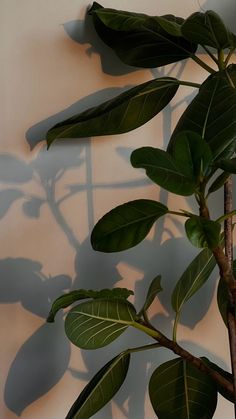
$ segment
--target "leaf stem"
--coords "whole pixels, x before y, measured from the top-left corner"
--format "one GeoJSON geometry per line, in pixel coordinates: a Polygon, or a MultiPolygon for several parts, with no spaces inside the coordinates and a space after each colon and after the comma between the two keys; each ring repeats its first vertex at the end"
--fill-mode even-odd
{"type": "Polygon", "coordinates": [[[207,46],[203,45],[202,46],[203,48],[212,59],[218,66],[218,61],[217,59],[207,46]]]}
{"type": "Polygon", "coordinates": [[[213,72],[214,74],[215,70],[209,66],[203,61],[200,58],[193,54],[194,55],[190,55],[190,56],[192,59],[194,61],[207,71],[212,74],[213,72]]]}
{"type": "Polygon", "coordinates": [[[232,48],[229,52],[225,60],[225,66],[227,66],[229,62],[229,61],[233,54],[235,50],[235,48],[232,48]]]}
{"type": "Polygon", "coordinates": [[[216,220],[216,222],[221,223],[221,222],[226,220],[230,218],[232,218],[232,216],[236,215],[236,210],[234,210],[230,212],[223,215],[216,220]]]}
{"type": "Polygon", "coordinates": [[[194,82],[193,82],[181,80],[178,80],[178,83],[181,85],[187,85],[185,86],[200,88],[201,86],[202,85],[194,82]]]}
{"type": "Polygon", "coordinates": [[[174,322],[173,330],[173,334],[172,339],[176,344],[177,340],[177,329],[180,317],[180,312],[179,310],[176,314],[174,322]]]}
{"type": "Polygon", "coordinates": [[[163,346],[158,343],[153,343],[155,344],[151,344],[137,347],[131,348],[128,349],[123,352],[125,353],[132,353],[139,352],[147,350],[149,350],[162,347],[163,346]]]}

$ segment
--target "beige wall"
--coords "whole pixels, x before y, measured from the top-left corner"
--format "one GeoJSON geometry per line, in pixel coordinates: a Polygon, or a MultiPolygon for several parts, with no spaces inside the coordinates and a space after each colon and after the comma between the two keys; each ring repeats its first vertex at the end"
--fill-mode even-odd
{"type": "MultiPolygon", "coordinates": [[[[43,140],[47,129],[60,120],[117,94],[125,87],[146,81],[159,74],[176,75],[180,70],[182,79],[200,81],[206,76],[195,64],[168,66],[164,73],[146,70],[134,71],[120,63],[111,52],[98,41],[89,25],[84,25],[85,12],[89,3],[85,0],[0,0],[1,91],[0,100],[1,135],[0,152],[0,222],[1,236],[0,265],[0,326],[1,334],[0,357],[0,418],[13,419],[20,415],[22,419],[63,419],[72,403],[87,381],[106,361],[128,346],[148,343],[147,339],[136,332],[127,333],[113,344],[95,352],[81,352],[75,347],[71,348],[64,336],[60,315],[55,325],[44,323],[52,300],[71,287],[78,288],[103,288],[115,285],[134,288],[136,292],[135,303],[140,307],[144,292],[152,278],[160,272],[163,276],[164,292],[152,311],[164,332],[170,333],[173,316],[170,304],[170,293],[183,270],[196,252],[183,236],[183,226],[174,218],[167,218],[136,248],[114,255],[99,254],[93,251],[89,243],[89,233],[97,219],[114,206],[129,200],[140,198],[159,198],[174,209],[192,206],[192,202],[161,191],[147,181],[143,174],[129,166],[129,155],[132,150],[143,145],[165,146],[176,119],[187,103],[178,104],[182,98],[192,93],[190,88],[183,89],[163,113],[139,129],[126,135],[56,144],[47,152],[43,140]]],[[[226,368],[229,363],[227,333],[217,311],[215,299],[215,283],[213,278],[185,308],[178,336],[184,345],[198,355],[206,355],[226,368]]],[[[155,365],[172,357],[167,351],[152,352],[134,357],[126,383],[113,402],[94,417],[98,419],[107,418],[151,419],[155,417],[149,401],[145,395],[147,380],[155,365]]],[[[103,1],[104,6],[155,14],[173,13],[185,16],[199,9],[198,1],[188,0],[149,0],[145,2],[121,0],[103,1]]],[[[235,8],[234,1],[206,0],[201,6],[221,12],[229,24],[233,23],[235,8]]],[[[233,417],[231,405],[220,399],[215,419],[229,419],[233,417]]],[[[219,194],[213,203],[215,214],[222,212],[219,194]]]]}

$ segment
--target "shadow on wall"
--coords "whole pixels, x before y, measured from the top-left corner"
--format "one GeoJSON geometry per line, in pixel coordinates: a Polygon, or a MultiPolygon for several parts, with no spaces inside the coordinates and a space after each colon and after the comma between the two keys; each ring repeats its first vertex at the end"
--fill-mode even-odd
{"type": "MultiPolygon", "coordinates": [[[[94,224],[93,197],[94,190],[108,188],[112,192],[117,188],[141,187],[149,182],[143,178],[136,181],[104,184],[92,183],[91,144],[87,138],[78,142],[65,140],[57,144],[47,153],[43,147],[33,161],[27,164],[12,155],[0,155],[0,182],[13,185],[0,191],[0,218],[4,217],[12,204],[19,199],[24,199],[22,208],[26,217],[39,218],[43,205],[48,205],[57,223],[76,252],[75,263],[76,275],[73,282],[67,275],[60,275],[54,278],[45,278],[40,263],[26,259],[7,259],[0,261],[1,284],[0,289],[1,294],[0,301],[6,303],[21,302],[23,307],[41,317],[46,318],[52,300],[70,288],[93,288],[97,289],[115,286],[122,279],[117,265],[123,263],[140,273],[140,279],[134,283],[136,308],[141,307],[143,298],[152,279],[158,274],[163,274],[163,292],[160,296],[161,303],[165,310],[165,315],[158,314],[155,320],[166,333],[170,332],[173,314],[170,304],[170,293],[183,270],[182,255],[188,254],[190,260],[194,253],[184,239],[173,239],[171,231],[166,228],[164,219],[159,222],[152,241],[146,240],[136,247],[125,252],[110,254],[104,254],[92,251],[88,238],[81,244],[61,211],[60,205],[72,196],[86,190],[87,196],[89,225],[90,231],[94,224]],[[55,188],[69,170],[80,168],[84,164],[87,178],[85,183],[68,184],[64,197],[57,199],[55,188]],[[43,188],[43,196],[26,196],[20,186],[33,179],[35,174],[43,188]],[[170,238],[162,243],[163,232],[170,238]]],[[[61,378],[68,367],[70,354],[70,346],[64,335],[62,328],[62,319],[59,315],[55,325],[43,325],[23,344],[10,368],[5,389],[5,402],[10,409],[19,415],[28,405],[47,392],[61,378]],[[21,386],[23,377],[25,385],[21,386]]],[[[122,389],[114,400],[127,418],[144,419],[145,378],[150,374],[150,363],[156,365],[156,351],[151,354],[138,355],[133,361],[127,380],[126,390],[122,389]],[[128,397],[129,399],[127,412],[123,406],[128,397]]],[[[90,22],[71,21],[64,25],[66,32],[75,42],[92,44],[87,53],[98,53],[101,57],[102,68],[105,73],[119,76],[137,70],[122,64],[115,56],[96,36],[90,22]]],[[[114,88],[102,90],[80,100],[65,110],[31,127],[25,135],[31,149],[44,139],[48,129],[56,123],[61,121],[92,106],[96,105],[122,92],[127,89],[114,88]]],[[[72,374],[82,380],[88,380],[110,358],[136,341],[137,345],[147,343],[147,338],[139,335],[137,331],[131,331],[107,348],[101,349],[95,353],[82,351],[83,357],[88,373],[70,370],[72,374]]],[[[191,328],[205,315],[212,298],[215,283],[210,280],[195,298],[195,304],[192,304],[187,316],[182,318],[182,323],[191,328]]],[[[171,119],[174,108],[169,106],[164,112],[163,122],[165,135],[165,144],[169,140],[171,129],[171,119]]],[[[128,159],[131,150],[123,147],[117,150],[119,158],[128,159]]],[[[96,418],[113,417],[108,405],[96,418]]],[[[159,364],[173,355],[161,352],[157,359],[159,364]]],[[[160,200],[166,204],[168,196],[166,192],[162,191],[160,200]]],[[[159,78],[163,73],[155,70],[152,75],[159,78]]],[[[182,73],[183,65],[179,65],[177,72],[182,73]]],[[[182,224],[176,224],[177,228],[182,232],[182,224]]],[[[192,351],[199,353],[201,349],[195,347],[192,351]]],[[[167,71],[172,72],[173,67],[168,67],[167,71]]]]}

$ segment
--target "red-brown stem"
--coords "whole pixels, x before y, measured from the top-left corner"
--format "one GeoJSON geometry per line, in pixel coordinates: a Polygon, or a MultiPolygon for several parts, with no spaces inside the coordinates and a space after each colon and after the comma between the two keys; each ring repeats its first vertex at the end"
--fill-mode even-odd
{"type": "MultiPolygon", "coordinates": [[[[234,395],[234,403],[235,419],[236,417],[236,328],[235,317],[236,295],[235,291],[236,283],[233,273],[232,274],[231,287],[228,288],[229,298],[227,316],[229,341],[231,361],[231,365],[233,377],[234,395]]],[[[229,266],[232,273],[233,265],[233,245],[232,222],[232,218],[225,219],[224,227],[225,251],[225,255],[229,266]]],[[[225,184],[224,189],[224,210],[225,214],[226,214],[232,211],[232,175],[225,184]]]]}

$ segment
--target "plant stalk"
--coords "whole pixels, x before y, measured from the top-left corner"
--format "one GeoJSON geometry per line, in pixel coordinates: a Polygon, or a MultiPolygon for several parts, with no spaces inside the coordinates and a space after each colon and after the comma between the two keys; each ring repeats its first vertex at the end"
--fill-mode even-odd
{"type": "MultiPolygon", "coordinates": [[[[235,419],[236,417],[236,333],[235,310],[235,305],[234,296],[229,288],[229,297],[227,317],[228,325],[229,344],[230,348],[231,363],[231,367],[233,376],[234,398],[234,405],[235,419]]],[[[224,225],[225,253],[228,263],[232,271],[233,263],[233,237],[232,230],[233,232],[232,223],[232,219],[231,217],[224,220],[224,225]]],[[[232,176],[230,176],[224,186],[224,213],[227,214],[232,212],[232,176]]]]}

